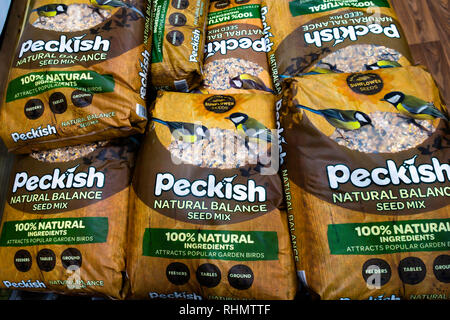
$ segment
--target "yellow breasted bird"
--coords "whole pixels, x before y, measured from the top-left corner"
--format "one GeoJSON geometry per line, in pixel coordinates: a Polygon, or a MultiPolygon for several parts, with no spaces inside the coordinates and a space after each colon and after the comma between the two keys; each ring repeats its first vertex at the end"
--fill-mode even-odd
{"type": "Polygon", "coordinates": [[[397,91],[393,91],[385,95],[381,101],[385,101],[391,104],[403,115],[411,119],[416,120],[433,120],[437,118],[443,119],[449,121],[448,117],[431,102],[427,102],[421,99],[411,95],[407,95],[401,92],[397,91]]]}
{"type": "Polygon", "coordinates": [[[269,92],[274,93],[272,92],[274,91],[267,87],[261,79],[255,76],[253,76],[249,74],[240,74],[240,75],[230,79],[230,86],[233,88],[239,89],[256,90],[260,90],[269,92]]]}
{"type": "Polygon", "coordinates": [[[341,129],[345,131],[357,130],[364,126],[369,125],[373,126],[371,120],[369,116],[363,112],[354,110],[325,109],[318,110],[307,107],[302,105],[298,105],[295,107],[306,110],[319,115],[323,117],[333,126],[338,129],[341,129]]]}
{"type": "Polygon", "coordinates": [[[42,6],[32,10],[32,12],[37,12],[38,16],[41,17],[53,17],[60,14],[67,13],[68,6],[64,4],[49,4],[42,6]]]}
{"type": "Polygon", "coordinates": [[[181,140],[185,142],[193,143],[199,141],[203,139],[209,139],[209,130],[205,126],[197,124],[181,122],[172,122],[166,121],[156,118],[152,118],[153,121],[164,125],[171,131],[172,137],[176,140],[181,140]]]}
{"type": "Polygon", "coordinates": [[[342,73],[342,71],[338,70],[336,66],[328,63],[322,62],[320,63],[318,63],[313,69],[306,73],[301,75],[308,75],[327,74],[338,73],[342,73]]]}
{"type": "Polygon", "coordinates": [[[130,4],[124,2],[120,0],[90,0],[91,5],[92,5],[97,8],[109,10],[111,10],[115,8],[125,8],[130,9],[134,11],[140,15],[142,17],[144,17],[144,14],[134,6],[130,4]]]}
{"type": "Polygon", "coordinates": [[[245,137],[246,141],[250,141],[257,142],[260,140],[267,142],[272,142],[272,135],[271,130],[261,123],[255,119],[250,117],[246,114],[237,112],[232,114],[228,117],[224,118],[231,121],[235,126],[238,133],[245,137]]]}
{"type": "Polygon", "coordinates": [[[366,70],[375,70],[388,68],[401,67],[401,64],[397,63],[399,62],[388,60],[380,60],[373,64],[369,65],[366,64],[365,66],[366,70]]]}

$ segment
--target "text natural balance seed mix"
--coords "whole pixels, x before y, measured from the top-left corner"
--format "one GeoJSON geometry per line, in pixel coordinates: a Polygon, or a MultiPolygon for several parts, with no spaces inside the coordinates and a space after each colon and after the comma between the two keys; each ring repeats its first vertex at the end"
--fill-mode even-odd
{"type": "Polygon", "coordinates": [[[208,17],[208,22],[204,71],[205,72],[204,89],[211,93],[229,93],[272,92],[272,82],[268,66],[266,41],[264,36],[261,17],[261,0],[251,0],[247,1],[233,0],[231,1],[217,1],[211,2],[208,17]]]}
{"type": "Polygon", "coordinates": [[[151,66],[151,81],[153,86],[159,90],[166,90],[182,92],[188,92],[198,87],[201,83],[203,79],[203,63],[205,36],[209,0],[152,0],[153,4],[153,42],[151,66]]]}
{"type": "Polygon", "coordinates": [[[127,271],[131,285],[131,298],[223,299],[293,299],[297,289],[292,251],[285,212],[278,209],[282,202],[282,186],[278,173],[278,143],[275,123],[274,96],[265,94],[207,95],[160,92],[153,109],[151,128],[141,148],[132,186],[127,271]]]}
{"type": "Polygon", "coordinates": [[[147,85],[147,77],[150,60],[151,29],[149,16],[151,12],[149,5],[142,0],[134,0],[112,5],[99,6],[96,1],[82,0],[73,1],[65,0],[32,0],[29,4],[18,46],[13,59],[5,96],[0,112],[1,127],[0,133],[3,140],[10,151],[16,153],[25,153],[121,137],[143,132],[147,122],[145,104],[147,85]]]}
{"type": "Polygon", "coordinates": [[[407,41],[392,5],[389,0],[360,1],[354,0],[333,1],[321,0],[262,0],[262,17],[267,44],[269,48],[269,62],[276,92],[281,92],[281,83],[284,77],[294,76],[304,73],[318,74],[329,73],[354,72],[383,68],[397,67],[403,65],[410,65],[412,60],[407,41]]]}
{"type": "Polygon", "coordinates": [[[115,299],[121,299],[126,296],[127,288],[125,277],[126,238],[128,210],[129,188],[134,160],[135,146],[127,141],[101,143],[59,149],[18,157],[12,172],[0,231],[0,288],[34,291],[63,293],[68,295],[83,294],[106,296],[115,299]]]}
{"type": "Polygon", "coordinates": [[[285,144],[281,144],[282,152],[287,153],[281,171],[284,184],[290,228],[295,240],[293,244],[299,276],[307,287],[323,299],[448,299],[450,294],[450,205],[450,132],[448,108],[443,104],[431,75],[422,68],[412,66],[349,74],[311,75],[289,80],[280,112],[285,144]]]}

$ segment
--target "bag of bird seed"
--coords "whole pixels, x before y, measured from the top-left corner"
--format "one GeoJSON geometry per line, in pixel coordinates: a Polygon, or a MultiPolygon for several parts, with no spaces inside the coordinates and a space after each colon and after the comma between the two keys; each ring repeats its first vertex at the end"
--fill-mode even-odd
{"type": "Polygon", "coordinates": [[[349,72],[353,72],[410,65],[412,60],[407,41],[390,0],[357,1],[353,0],[336,1],[316,0],[262,0],[262,17],[267,44],[269,51],[269,62],[276,92],[281,92],[281,84],[284,77],[294,76],[305,73],[314,74],[349,72]]]}
{"type": "Polygon", "coordinates": [[[153,0],[153,45],[151,59],[151,81],[153,86],[158,90],[165,90],[183,92],[188,92],[198,87],[201,83],[203,79],[203,63],[205,36],[209,0],[198,0],[194,1],[182,0],[153,0]]]}
{"type": "Polygon", "coordinates": [[[93,295],[107,297],[114,299],[123,299],[126,295],[128,286],[125,274],[126,240],[129,190],[136,146],[130,141],[114,141],[107,144],[103,142],[62,148],[18,156],[11,174],[0,232],[0,288],[41,292],[52,292],[70,295],[93,295]]]}
{"type": "Polygon", "coordinates": [[[428,299],[449,299],[450,265],[450,186],[450,136],[449,111],[440,98],[439,92],[430,74],[421,67],[410,66],[348,74],[311,75],[290,79],[282,103],[278,104],[285,143],[280,146],[285,154],[281,170],[287,202],[287,208],[296,250],[297,271],[302,283],[322,299],[367,299],[371,300],[428,299]]]}
{"type": "Polygon", "coordinates": [[[278,209],[282,201],[282,186],[278,173],[278,148],[273,96],[265,94],[207,95],[160,92],[153,111],[151,127],[141,147],[132,184],[130,209],[131,213],[127,266],[127,273],[130,278],[132,299],[147,299],[293,299],[297,288],[286,214],[278,209]],[[173,113],[173,108],[178,105],[184,106],[173,113]]]}
{"type": "Polygon", "coordinates": [[[116,0],[112,1],[98,0],[31,0],[29,4],[17,48],[13,60],[0,113],[1,128],[0,134],[8,149],[15,153],[26,153],[128,136],[143,132],[147,122],[146,110],[147,80],[148,69],[151,58],[151,25],[149,17],[151,13],[150,4],[141,0],[116,0]]]}
{"type": "Polygon", "coordinates": [[[263,31],[261,17],[261,0],[254,0],[246,1],[238,0],[224,1],[220,0],[211,2],[208,17],[204,71],[205,75],[204,86],[209,93],[233,93],[264,92],[272,92],[272,82],[268,66],[266,44],[263,31]]]}

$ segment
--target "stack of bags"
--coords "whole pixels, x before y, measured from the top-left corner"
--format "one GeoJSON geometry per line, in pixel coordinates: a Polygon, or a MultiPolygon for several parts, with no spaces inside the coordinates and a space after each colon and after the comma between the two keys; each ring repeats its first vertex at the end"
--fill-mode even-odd
{"type": "Polygon", "coordinates": [[[390,2],[251,0],[209,1],[123,0],[108,6],[97,0],[31,0],[0,111],[1,136],[10,152],[18,155],[10,179],[0,235],[0,288],[107,297],[114,299],[235,299],[288,300],[306,297],[325,299],[409,299],[448,296],[449,233],[448,186],[450,172],[448,112],[429,73],[423,67],[414,66],[402,31],[390,2]]]}

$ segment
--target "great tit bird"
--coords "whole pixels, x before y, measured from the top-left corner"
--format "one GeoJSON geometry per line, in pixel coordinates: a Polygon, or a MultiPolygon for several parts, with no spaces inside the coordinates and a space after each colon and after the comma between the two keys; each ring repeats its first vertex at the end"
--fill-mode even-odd
{"type": "Polygon", "coordinates": [[[240,74],[240,75],[230,79],[230,86],[233,88],[240,89],[255,90],[260,90],[269,92],[273,93],[273,90],[272,90],[266,86],[262,80],[257,77],[253,76],[249,74],[240,74]]]}
{"type": "Polygon", "coordinates": [[[124,2],[120,0],[90,0],[91,5],[92,5],[97,8],[111,10],[115,8],[127,8],[132,10],[139,14],[142,17],[144,17],[144,14],[134,6],[130,4],[124,2]]]}
{"type": "Polygon", "coordinates": [[[250,117],[246,114],[237,112],[232,114],[228,117],[224,118],[231,121],[235,125],[236,129],[240,134],[246,138],[246,141],[251,141],[256,142],[260,140],[267,142],[272,142],[272,134],[270,130],[265,126],[261,123],[255,119],[250,117]]]}
{"type": "Polygon", "coordinates": [[[342,73],[342,71],[338,70],[336,66],[329,63],[328,63],[323,62],[319,63],[310,71],[306,73],[302,74],[303,75],[310,75],[325,74],[338,73],[342,73]]]}
{"type": "Polygon", "coordinates": [[[64,4],[49,4],[42,6],[32,10],[32,12],[37,12],[38,16],[41,17],[53,17],[60,14],[67,13],[68,6],[64,4]]]}
{"type": "MultiPolygon", "coordinates": [[[[343,71],[339,70],[336,65],[333,65],[329,63],[321,62],[320,61],[313,69],[306,73],[302,73],[298,76],[311,75],[329,74],[338,73],[343,73],[343,71]]],[[[279,75],[279,77],[283,79],[291,78],[294,76],[284,75],[279,75]]]]}
{"type": "Polygon", "coordinates": [[[366,64],[365,66],[366,70],[375,70],[388,68],[401,67],[401,66],[402,65],[395,61],[385,60],[380,60],[373,64],[369,65],[366,64]]]}
{"type": "Polygon", "coordinates": [[[295,107],[302,109],[307,110],[311,112],[322,116],[333,126],[338,129],[341,129],[345,131],[357,130],[364,126],[369,125],[373,126],[370,117],[366,114],[364,112],[352,110],[326,109],[317,110],[302,105],[298,105],[295,107]]]}
{"type": "Polygon", "coordinates": [[[198,88],[193,89],[188,93],[201,94],[207,94],[209,93],[207,89],[202,87],[198,87],[198,88]]]}
{"type": "Polygon", "coordinates": [[[417,120],[433,120],[437,118],[443,119],[449,121],[448,117],[441,111],[431,102],[427,102],[421,99],[411,95],[407,95],[403,93],[398,91],[387,93],[381,101],[385,101],[391,104],[403,115],[409,118],[417,120]]]}
{"type": "Polygon", "coordinates": [[[169,128],[173,138],[176,140],[181,140],[185,142],[194,143],[203,139],[209,139],[209,130],[205,126],[191,123],[179,122],[172,122],[166,121],[156,118],[152,118],[153,121],[164,125],[169,128]]]}

